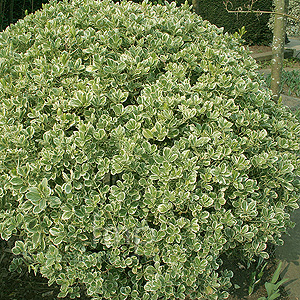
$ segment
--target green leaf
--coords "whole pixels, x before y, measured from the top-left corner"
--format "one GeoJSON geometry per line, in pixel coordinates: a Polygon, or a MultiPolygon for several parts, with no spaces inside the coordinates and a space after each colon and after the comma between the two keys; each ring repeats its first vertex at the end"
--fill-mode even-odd
{"type": "Polygon", "coordinates": [[[23,241],[17,241],[16,240],[15,245],[12,249],[12,253],[15,255],[19,255],[25,252],[25,245],[23,241]]]}
{"type": "Polygon", "coordinates": [[[61,208],[62,212],[63,210],[62,219],[63,220],[67,220],[71,218],[74,213],[74,210],[72,206],[70,205],[65,205],[61,206],[61,208]]]}
{"type": "Polygon", "coordinates": [[[208,264],[208,261],[206,259],[202,259],[202,258],[197,256],[198,257],[195,257],[194,261],[195,267],[196,267],[198,272],[203,272],[208,264]]]}
{"type": "Polygon", "coordinates": [[[164,204],[160,204],[157,209],[159,209],[157,210],[161,213],[165,213],[169,210],[168,205],[164,204]]]}
{"type": "Polygon", "coordinates": [[[137,122],[135,121],[137,120],[131,119],[125,124],[125,126],[126,128],[131,131],[134,131],[140,128],[141,124],[137,122]]]}
{"type": "Polygon", "coordinates": [[[12,185],[22,185],[23,183],[23,182],[22,178],[18,177],[13,177],[10,182],[12,185]]]}
{"type": "Polygon", "coordinates": [[[191,230],[194,232],[198,232],[200,229],[200,227],[198,223],[198,219],[193,219],[191,222],[191,230]]]}
{"type": "Polygon", "coordinates": [[[122,172],[123,170],[123,168],[121,164],[117,162],[113,162],[111,166],[112,168],[112,172],[111,170],[112,175],[118,174],[122,172]]]}
{"type": "Polygon", "coordinates": [[[62,215],[62,220],[67,220],[71,218],[74,212],[72,211],[65,211],[62,215]]]}
{"type": "Polygon", "coordinates": [[[40,232],[37,232],[33,234],[32,239],[33,244],[34,248],[37,248],[40,243],[41,237],[41,236],[40,232]]]}
{"type": "Polygon", "coordinates": [[[43,198],[39,201],[39,207],[41,210],[41,211],[45,209],[47,206],[46,200],[47,199],[43,198]]]}
{"type": "Polygon", "coordinates": [[[67,183],[65,184],[64,185],[64,190],[66,194],[70,194],[72,192],[72,188],[71,184],[67,183]]]}
{"type": "Polygon", "coordinates": [[[269,254],[266,252],[262,251],[261,253],[260,251],[260,256],[265,259],[268,259],[269,258],[269,254]]]}
{"type": "Polygon", "coordinates": [[[58,245],[61,244],[65,237],[63,236],[58,236],[54,238],[53,243],[54,245],[58,245]]]}
{"type": "Polygon", "coordinates": [[[52,197],[49,197],[49,206],[52,208],[58,208],[60,206],[61,202],[61,201],[58,197],[54,196],[50,196],[52,197]]]}
{"type": "Polygon", "coordinates": [[[120,104],[113,105],[112,108],[115,113],[117,116],[121,116],[123,114],[124,110],[124,109],[123,105],[119,103],[120,104]]]}
{"type": "Polygon", "coordinates": [[[93,65],[90,65],[86,67],[86,71],[89,72],[95,72],[99,69],[97,67],[93,65]]]}
{"type": "Polygon", "coordinates": [[[26,193],[26,197],[32,204],[37,205],[38,205],[40,200],[41,200],[41,197],[39,191],[35,188],[31,188],[31,191],[26,193]]]}
{"type": "Polygon", "coordinates": [[[126,296],[130,294],[131,290],[132,289],[128,286],[124,287],[121,287],[120,292],[122,295],[126,295],[126,296]]]}
{"type": "Polygon", "coordinates": [[[142,131],[143,136],[147,139],[153,139],[154,136],[153,135],[152,131],[148,129],[144,129],[144,127],[142,131]]]}
{"type": "Polygon", "coordinates": [[[277,268],[274,273],[272,277],[271,283],[274,283],[274,285],[277,281],[279,277],[281,269],[282,263],[281,261],[280,261],[277,268]]]}
{"type": "Polygon", "coordinates": [[[50,234],[54,236],[57,236],[61,235],[60,229],[55,227],[54,227],[49,230],[50,234]]]}

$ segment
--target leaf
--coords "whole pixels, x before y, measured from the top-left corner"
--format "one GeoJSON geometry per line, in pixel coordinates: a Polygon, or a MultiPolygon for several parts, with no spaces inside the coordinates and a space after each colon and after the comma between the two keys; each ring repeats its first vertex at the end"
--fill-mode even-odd
{"type": "Polygon", "coordinates": [[[51,208],[58,208],[60,206],[61,202],[61,201],[58,197],[54,196],[50,196],[52,197],[49,197],[49,204],[51,208]]]}
{"type": "Polygon", "coordinates": [[[16,240],[15,245],[12,249],[12,253],[15,255],[19,255],[23,253],[24,251],[25,253],[25,245],[23,241],[17,241],[16,240]]]}
{"type": "Polygon", "coordinates": [[[123,168],[121,164],[117,162],[113,162],[111,166],[112,172],[111,170],[112,175],[115,175],[121,173],[123,170],[123,168]]]}
{"type": "Polygon", "coordinates": [[[198,272],[202,272],[204,271],[206,266],[208,265],[208,261],[206,259],[202,259],[201,257],[196,256],[194,260],[194,263],[196,267],[198,272]]]}
{"type": "Polygon", "coordinates": [[[153,135],[152,131],[148,129],[143,129],[142,132],[143,136],[147,139],[153,139],[154,136],[153,135]]]}
{"type": "Polygon", "coordinates": [[[43,198],[39,201],[39,207],[41,210],[41,211],[45,209],[47,206],[46,200],[47,199],[43,198]]]}
{"type": "Polygon", "coordinates": [[[124,110],[124,108],[122,104],[120,102],[119,104],[113,105],[112,108],[115,113],[117,116],[121,116],[123,114],[124,110]]]}
{"type": "Polygon", "coordinates": [[[63,205],[61,208],[62,212],[63,210],[62,218],[63,220],[67,220],[71,218],[74,213],[74,211],[73,207],[67,204],[68,205],[63,205]]]}
{"type": "MultiPolygon", "coordinates": [[[[162,164],[164,161],[164,157],[161,156],[157,154],[153,156],[154,161],[158,164],[162,164]]],[[[159,175],[160,173],[159,169],[158,172],[155,174],[159,175]]],[[[156,167],[158,166],[154,166],[152,167],[156,167]]],[[[152,171],[152,168],[151,169],[152,171]]]]}
{"type": "Polygon", "coordinates": [[[64,190],[66,194],[70,194],[72,192],[72,188],[71,184],[67,183],[64,185],[64,190]]]}
{"type": "Polygon", "coordinates": [[[191,222],[191,228],[192,232],[198,232],[200,229],[200,227],[198,223],[198,219],[193,219],[191,222]]]}
{"type": "Polygon", "coordinates": [[[62,216],[62,220],[67,220],[71,218],[73,214],[73,211],[67,211],[63,213],[62,216]]]}
{"type": "Polygon", "coordinates": [[[162,230],[159,230],[157,233],[156,241],[160,241],[161,240],[166,236],[166,232],[162,230]]]}
{"type": "Polygon", "coordinates": [[[99,69],[97,67],[93,65],[90,65],[86,67],[86,71],[89,72],[95,72],[99,69]]]}
{"type": "Polygon", "coordinates": [[[54,245],[58,245],[63,241],[65,237],[63,236],[59,236],[55,238],[54,239],[53,241],[54,245]]]}
{"type": "Polygon", "coordinates": [[[274,273],[271,280],[272,281],[270,282],[275,284],[277,281],[279,277],[281,269],[282,263],[281,261],[280,261],[277,268],[274,273]]]}
{"type": "Polygon", "coordinates": [[[15,177],[11,179],[10,183],[13,185],[22,185],[23,184],[23,180],[22,179],[18,177],[15,177]]]}
{"type": "Polygon", "coordinates": [[[40,200],[41,200],[41,198],[40,194],[36,188],[36,191],[31,191],[26,193],[26,197],[32,204],[37,205],[38,205],[40,200]]]}
{"type": "Polygon", "coordinates": [[[268,259],[269,258],[269,254],[267,252],[263,251],[260,253],[260,256],[265,259],[268,259]]]}
{"type": "Polygon", "coordinates": [[[168,205],[164,204],[160,204],[157,209],[158,209],[159,212],[163,214],[164,213],[165,213],[169,210],[168,205]]]}
{"type": "Polygon", "coordinates": [[[81,101],[78,99],[74,99],[76,98],[72,99],[71,99],[69,103],[71,105],[69,106],[76,107],[81,107],[82,105],[81,101]]]}
{"type": "Polygon", "coordinates": [[[54,227],[49,230],[49,231],[51,235],[55,236],[59,236],[61,233],[59,228],[54,227]]]}
{"type": "Polygon", "coordinates": [[[136,122],[136,120],[132,119],[130,119],[125,125],[125,126],[128,130],[133,131],[137,130],[140,126],[140,123],[136,122]]]}
{"type": "Polygon", "coordinates": [[[41,236],[40,232],[37,232],[33,234],[32,240],[34,248],[36,248],[40,243],[41,236]]]}

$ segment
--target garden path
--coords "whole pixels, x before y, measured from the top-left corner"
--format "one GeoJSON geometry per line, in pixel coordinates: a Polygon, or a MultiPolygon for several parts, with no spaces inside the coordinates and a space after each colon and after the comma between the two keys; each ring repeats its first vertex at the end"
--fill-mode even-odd
{"type": "Polygon", "coordinates": [[[289,43],[285,45],[285,49],[292,49],[294,51],[294,55],[293,56],[300,59],[300,37],[289,37],[289,41],[290,41],[289,43]]]}

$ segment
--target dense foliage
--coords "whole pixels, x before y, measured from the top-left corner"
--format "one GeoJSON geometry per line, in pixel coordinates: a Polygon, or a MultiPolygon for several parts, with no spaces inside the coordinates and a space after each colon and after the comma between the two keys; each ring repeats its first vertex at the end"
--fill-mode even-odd
{"type": "MultiPolygon", "coordinates": [[[[258,15],[250,12],[246,14],[241,12],[240,14],[227,12],[223,0],[214,0],[212,5],[212,0],[199,0],[199,8],[201,17],[207,20],[219,27],[224,27],[225,32],[233,33],[239,30],[240,28],[245,27],[246,33],[243,37],[248,44],[269,45],[272,41],[272,33],[268,25],[270,14],[266,14],[258,15]]],[[[233,10],[248,10],[248,6],[251,4],[251,0],[231,0],[228,5],[228,9],[233,10]]],[[[253,10],[268,11],[272,11],[272,0],[257,0],[253,5],[253,10]]]]}
{"type": "Polygon", "coordinates": [[[13,253],[24,260],[29,268],[61,286],[61,298],[69,293],[73,297],[84,291],[95,299],[184,299],[186,295],[193,299],[226,299],[232,271],[221,269],[222,258],[233,254],[241,259],[251,259],[255,256],[267,257],[267,243],[281,243],[281,235],[292,224],[289,213],[298,206],[299,142],[300,124],[284,107],[271,101],[270,91],[263,86],[256,72],[257,66],[246,50],[239,45],[239,35],[231,36],[191,12],[187,6],[176,8],[175,3],[155,6],[144,2],[140,5],[124,1],[117,5],[109,1],[75,0],[70,2],[52,2],[33,15],[29,15],[0,33],[0,231],[2,240],[15,239],[13,253]]]}

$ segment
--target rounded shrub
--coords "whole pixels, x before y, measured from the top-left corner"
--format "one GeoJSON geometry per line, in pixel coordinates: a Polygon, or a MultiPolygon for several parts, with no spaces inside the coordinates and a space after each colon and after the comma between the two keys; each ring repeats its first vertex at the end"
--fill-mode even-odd
{"type": "Polygon", "coordinates": [[[51,3],[33,15],[29,15],[0,33],[0,231],[2,239],[15,241],[12,252],[24,261],[29,268],[61,286],[60,298],[68,294],[75,298],[82,291],[96,299],[226,299],[232,271],[219,267],[229,254],[241,260],[269,256],[265,250],[268,243],[282,244],[281,236],[292,224],[289,213],[298,206],[299,142],[300,124],[283,106],[272,102],[270,92],[260,81],[255,62],[239,44],[239,35],[231,36],[191,12],[187,5],[177,9],[174,3],[154,6],[145,2],[138,4],[124,1],[116,4],[109,1],[76,0],[51,3]]]}

